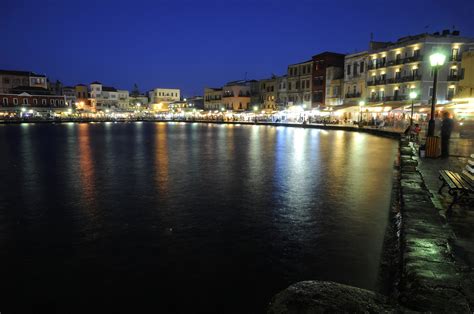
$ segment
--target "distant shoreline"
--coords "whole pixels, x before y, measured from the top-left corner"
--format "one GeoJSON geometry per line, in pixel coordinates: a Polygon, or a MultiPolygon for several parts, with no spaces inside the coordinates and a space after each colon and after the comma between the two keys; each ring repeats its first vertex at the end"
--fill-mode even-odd
{"type": "Polygon", "coordinates": [[[102,120],[92,119],[65,119],[61,120],[0,120],[0,124],[41,124],[84,123],[102,123],[106,122],[123,123],[146,122],[182,123],[192,123],[215,124],[247,125],[283,126],[287,127],[332,130],[337,130],[367,133],[380,136],[399,139],[402,134],[402,132],[380,129],[352,126],[351,125],[317,124],[286,123],[274,122],[256,122],[258,123],[241,121],[219,121],[197,120],[162,120],[148,119],[126,120],[116,120],[106,119],[102,120]]]}

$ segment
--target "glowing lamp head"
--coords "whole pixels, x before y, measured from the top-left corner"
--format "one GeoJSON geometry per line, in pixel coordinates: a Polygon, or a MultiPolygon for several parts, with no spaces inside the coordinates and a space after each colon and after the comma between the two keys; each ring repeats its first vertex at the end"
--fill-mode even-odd
{"type": "Polygon", "coordinates": [[[438,52],[433,54],[429,56],[431,66],[435,67],[436,66],[441,66],[445,63],[446,59],[446,56],[443,54],[438,52]]]}
{"type": "Polygon", "coordinates": [[[361,107],[365,105],[365,101],[359,101],[359,106],[361,107]]]}
{"type": "Polygon", "coordinates": [[[413,91],[409,93],[409,98],[413,100],[414,99],[416,99],[418,95],[417,96],[417,92],[413,91]]]}
{"type": "Polygon", "coordinates": [[[254,106],[253,109],[255,111],[259,110],[258,109],[258,106],[254,106]]]}
{"type": "Polygon", "coordinates": [[[26,112],[26,108],[22,107],[21,110],[22,112],[26,112]]]}

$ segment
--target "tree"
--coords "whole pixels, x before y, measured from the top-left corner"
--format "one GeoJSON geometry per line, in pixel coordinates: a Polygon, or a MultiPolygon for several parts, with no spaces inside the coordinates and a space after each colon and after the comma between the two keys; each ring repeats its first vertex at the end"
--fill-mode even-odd
{"type": "Polygon", "coordinates": [[[135,83],[132,91],[131,94],[132,97],[138,97],[140,94],[140,92],[137,84],[135,83]]]}

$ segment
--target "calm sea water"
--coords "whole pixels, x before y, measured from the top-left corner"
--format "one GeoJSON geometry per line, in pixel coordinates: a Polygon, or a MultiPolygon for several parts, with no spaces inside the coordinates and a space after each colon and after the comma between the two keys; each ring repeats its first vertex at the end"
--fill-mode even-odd
{"type": "Polygon", "coordinates": [[[31,312],[35,309],[50,312],[142,312],[147,308],[156,313],[262,313],[274,293],[297,281],[311,279],[330,280],[371,289],[375,286],[385,227],[388,221],[393,165],[397,147],[397,141],[358,133],[280,127],[169,123],[102,123],[98,124],[16,125],[0,125],[0,268],[1,282],[0,311],[31,312]]]}

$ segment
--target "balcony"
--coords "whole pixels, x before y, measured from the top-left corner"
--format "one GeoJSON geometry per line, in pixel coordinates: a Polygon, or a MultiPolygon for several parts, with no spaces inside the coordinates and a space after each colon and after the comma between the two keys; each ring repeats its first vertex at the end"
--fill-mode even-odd
{"type": "Polygon", "coordinates": [[[386,96],[384,97],[384,101],[401,101],[406,100],[409,98],[405,95],[396,95],[392,96],[386,96]]]}
{"type": "Polygon", "coordinates": [[[357,93],[347,93],[345,96],[345,98],[357,98],[361,97],[361,93],[359,92],[355,92],[357,93]]]}
{"type": "Polygon", "coordinates": [[[369,98],[368,97],[368,102],[378,102],[382,101],[383,98],[379,96],[373,96],[369,98]]]}
{"type": "Polygon", "coordinates": [[[408,63],[421,61],[423,58],[423,56],[422,55],[418,55],[416,56],[408,57],[403,59],[403,63],[408,63]]]}
{"type": "Polygon", "coordinates": [[[373,81],[374,80],[368,81],[367,80],[367,84],[368,86],[383,85],[387,84],[387,80],[385,79],[380,79],[373,81]]]}
{"type": "Polygon", "coordinates": [[[458,81],[462,78],[458,75],[448,75],[447,80],[450,81],[458,81]]]}

